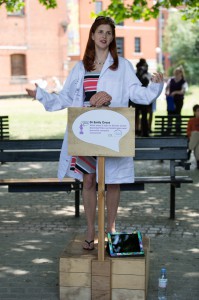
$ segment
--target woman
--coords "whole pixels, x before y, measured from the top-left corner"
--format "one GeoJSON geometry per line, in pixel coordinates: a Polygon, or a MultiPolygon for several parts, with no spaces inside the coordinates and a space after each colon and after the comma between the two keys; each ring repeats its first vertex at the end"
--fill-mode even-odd
{"type": "Polygon", "coordinates": [[[185,81],[184,71],[182,67],[180,66],[181,67],[177,67],[174,71],[174,76],[171,78],[169,80],[166,87],[167,107],[168,115],[171,116],[168,122],[168,127],[169,127],[167,131],[168,135],[171,131],[172,123],[172,115],[179,115],[176,119],[176,133],[179,134],[181,130],[180,128],[181,126],[181,121],[180,117],[182,108],[183,107],[184,95],[186,91],[188,86],[186,80],[185,81]]]}
{"type": "MultiPolygon", "coordinates": [[[[54,94],[50,94],[38,87],[36,90],[27,90],[29,95],[39,100],[44,106],[47,111],[51,111],[63,109],[67,107],[80,107],[93,105],[97,102],[96,106],[107,105],[111,102],[110,107],[128,107],[129,99],[136,103],[143,104],[149,104],[158,97],[162,90],[163,84],[163,75],[159,73],[152,75],[152,82],[147,88],[143,87],[138,79],[130,62],[123,58],[119,58],[117,53],[115,31],[115,25],[112,19],[108,17],[101,16],[96,18],[91,27],[83,61],[78,62],[69,75],[63,89],[58,95],[54,94]]],[[[83,174],[78,173],[71,169],[71,157],[66,157],[67,149],[67,131],[66,131],[61,152],[58,172],[58,176],[61,180],[65,175],[79,179],[83,179],[83,201],[87,222],[87,229],[85,241],[83,243],[83,248],[87,250],[94,250],[95,226],[95,218],[97,201],[96,188],[96,173],[91,173],[84,171],[83,174]]],[[[115,232],[115,222],[120,196],[120,183],[129,183],[134,181],[133,157],[125,158],[106,158],[105,171],[105,181],[107,185],[106,201],[107,209],[107,232],[115,232]]]]}

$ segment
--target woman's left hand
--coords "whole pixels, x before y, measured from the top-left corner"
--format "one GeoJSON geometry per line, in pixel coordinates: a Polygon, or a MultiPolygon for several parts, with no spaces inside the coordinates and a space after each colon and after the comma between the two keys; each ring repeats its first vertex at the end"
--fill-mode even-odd
{"type": "Polygon", "coordinates": [[[155,72],[155,74],[154,72],[151,78],[151,81],[155,83],[162,83],[164,80],[163,74],[159,72],[155,72]]]}

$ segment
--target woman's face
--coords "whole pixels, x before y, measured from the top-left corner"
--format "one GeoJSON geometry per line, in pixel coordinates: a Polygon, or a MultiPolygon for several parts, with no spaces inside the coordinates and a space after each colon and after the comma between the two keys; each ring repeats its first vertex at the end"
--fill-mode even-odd
{"type": "Polygon", "coordinates": [[[113,39],[113,35],[111,26],[107,24],[101,24],[103,25],[99,25],[96,30],[92,35],[92,38],[95,44],[95,47],[106,50],[109,46],[113,39]]]}
{"type": "Polygon", "coordinates": [[[182,72],[180,70],[176,70],[174,73],[175,78],[178,80],[180,80],[182,77],[182,72]]]}

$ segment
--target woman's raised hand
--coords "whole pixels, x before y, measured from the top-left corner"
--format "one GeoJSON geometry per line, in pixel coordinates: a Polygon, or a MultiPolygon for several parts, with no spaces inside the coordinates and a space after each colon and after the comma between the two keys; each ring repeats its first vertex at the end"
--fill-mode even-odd
{"type": "Polygon", "coordinates": [[[159,72],[155,72],[155,74],[154,72],[151,78],[151,81],[155,83],[160,83],[164,81],[164,79],[163,74],[159,72]]]}
{"type": "MultiPolygon", "coordinates": [[[[26,89],[26,92],[29,94],[27,95],[33,98],[36,99],[36,89],[32,90],[34,89],[26,89]]],[[[37,86],[39,85],[35,84],[36,88],[37,88],[37,86]]]]}

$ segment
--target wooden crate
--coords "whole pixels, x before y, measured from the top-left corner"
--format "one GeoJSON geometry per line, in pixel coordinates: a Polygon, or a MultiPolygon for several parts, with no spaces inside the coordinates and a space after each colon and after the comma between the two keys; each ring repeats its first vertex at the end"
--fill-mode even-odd
{"type": "Polygon", "coordinates": [[[82,249],[83,236],[79,236],[77,235],[67,246],[60,257],[59,268],[60,300],[108,300],[112,299],[113,300],[146,300],[149,274],[149,260],[150,242],[148,237],[143,237],[143,242],[145,253],[145,257],[137,257],[111,258],[106,253],[104,263],[97,260],[97,240],[95,246],[96,250],[88,251],[82,249]]]}

